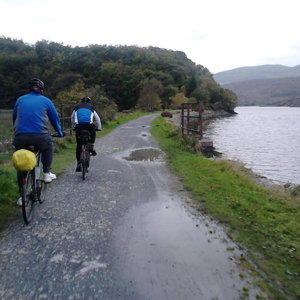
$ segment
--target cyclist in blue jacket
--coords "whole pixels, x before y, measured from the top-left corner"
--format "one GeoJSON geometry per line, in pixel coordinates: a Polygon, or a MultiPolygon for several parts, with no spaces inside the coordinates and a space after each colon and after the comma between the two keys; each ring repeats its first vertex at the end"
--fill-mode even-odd
{"type": "Polygon", "coordinates": [[[50,99],[42,95],[44,88],[44,84],[39,78],[32,78],[29,83],[29,87],[30,93],[29,93],[18,98],[13,111],[13,117],[14,131],[15,133],[13,143],[16,149],[17,150],[28,147],[30,145],[34,145],[36,149],[41,151],[42,155],[42,160],[44,175],[44,180],[47,184],[57,177],[56,175],[50,172],[53,158],[52,138],[49,132],[49,121],[60,137],[65,136],[61,128],[58,115],[54,105],[50,99]]]}
{"type": "Polygon", "coordinates": [[[90,152],[92,156],[98,155],[97,154],[94,148],[94,144],[96,136],[96,130],[101,131],[102,127],[101,120],[95,109],[93,105],[91,105],[91,101],[90,97],[83,97],[80,104],[77,104],[74,109],[71,116],[71,120],[72,128],[74,128],[76,132],[76,138],[77,142],[76,155],[77,163],[76,172],[80,172],[81,170],[80,157],[82,146],[81,142],[78,138],[81,130],[88,130],[90,133],[90,152]],[[95,118],[97,126],[93,124],[95,118]]]}

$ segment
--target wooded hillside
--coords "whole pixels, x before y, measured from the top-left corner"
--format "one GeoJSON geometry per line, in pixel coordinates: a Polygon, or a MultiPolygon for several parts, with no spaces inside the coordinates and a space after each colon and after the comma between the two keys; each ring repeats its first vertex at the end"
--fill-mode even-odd
{"type": "Polygon", "coordinates": [[[120,46],[92,45],[85,47],[72,47],[50,41],[40,41],[33,45],[29,45],[19,40],[2,37],[0,41],[0,108],[12,108],[17,98],[28,91],[27,85],[30,78],[37,77],[44,81],[46,88],[44,94],[58,103],[77,103],[82,96],[89,95],[96,104],[111,111],[132,109],[137,107],[147,110],[175,107],[186,101],[202,101],[207,108],[231,110],[236,106],[236,97],[234,93],[223,88],[215,82],[209,70],[201,65],[197,65],[186,57],[185,53],[153,47],[142,48],[134,46],[120,46]]]}

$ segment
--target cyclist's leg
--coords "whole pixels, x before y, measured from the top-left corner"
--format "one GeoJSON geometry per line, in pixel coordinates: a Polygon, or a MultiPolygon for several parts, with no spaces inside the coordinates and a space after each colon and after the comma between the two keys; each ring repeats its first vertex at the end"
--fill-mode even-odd
{"type": "Polygon", "coordinates": [[[77,162],[80,162],[80,156],[82,148],[82,144],[81,142],[77,140],[76,152],[76,156],[77,162]]]}
{"type": "MultiPolygon", "coordinates": [[[[81,154],[81,163],[82,179],[84,180],[86,175],[87,167],[87,154],[88,152],[83,149],[81,150],[83,150],[81,154]]],[[[83,145],[82,147],[84,147],[83,145]]]]}
{"type": "Polygon", "coordinates": [[[93,124],[89,124],[89,129],[88,129],[91,135],[91,144],[94,144],[95,142],[96,134],[95,125],[93,124]]]}
{"type": "Polygon", "coordinates": [[[76,157],[77,163],[76,172],[81,172],[81,161],[80,163],[81,158],[82,144],[78,138],[82,129],[82,128],[81,124],[77,124],[75,129],[76,135],[76,144],[77,142],[76,149],[76,157]]]}
{"type": "Polygon", "coordinates": [[[41,152],[41,161],[43,165],[44,178],[44,182],[49,183],[54,179],[56,179],[56,175],[50,172],[53,158],[53,152],[52,139],[50,135],[51,134],[36,134],[34,138],[34,144],[35,148],[41,152]]]}
{"type": "Polygon", "coordinates": [[[81,163],[81,159],[82,143],[79,141],[77,141],[76,152],[76,157],[77,161],[76,172],[81,172],[82,169],[80,168],[82,168],[81,163]]]}
{"type": "Polygon", "coordinates": [[[26,173],[28,172],[21,172],[17,171],[17,180],[18,188],[19,198],[17,200],[17,204],[18,206],[22,206],[22,196],[23,186],[22,182],[24,177],[26,177],[26,173]]]}
{"type": "Polygon", "coordinates": [[[41,160],[43,165],[43,169],[44,173],[48,173],[50,172],[53,159],[53,152],[52,139],[50,135],[48,134],[37,134],[34,140],[34,144],[37,150],[41,151],[42,156],[41,160]]]}
{"type": "Polygon", "coordinates": [[[90,139],[91,137],[90,146],[90,151],[93,156],[95,156],[97,154],[94,148],[94,145],[96,136],[96,132],[94,124],[88,124],[90,125],[88,130],[89,130],[91,136],[90,139]]]}

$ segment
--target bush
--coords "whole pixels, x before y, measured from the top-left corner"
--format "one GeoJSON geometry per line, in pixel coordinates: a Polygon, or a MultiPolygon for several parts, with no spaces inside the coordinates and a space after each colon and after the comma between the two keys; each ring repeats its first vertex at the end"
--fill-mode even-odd
{"type": "Polygon", "coordinates": [[[172,118],[173,117],[172,113],[168,112],[169,111],[165,111],[161,113],[161,116],[164,117],[172,118]]]}

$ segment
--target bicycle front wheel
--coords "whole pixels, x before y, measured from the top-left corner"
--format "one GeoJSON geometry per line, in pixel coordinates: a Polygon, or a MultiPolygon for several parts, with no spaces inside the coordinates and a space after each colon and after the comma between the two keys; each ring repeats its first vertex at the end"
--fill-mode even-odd
{"type": "Polygon", "coordinates": [[[24,221],[26,225],[28,225],[32,219],[33,215],[34,208],[36,203],[34,197],[34,176],[32,172],[27,172],[27,176],[22,179],[22,212],[24,221]]]}

